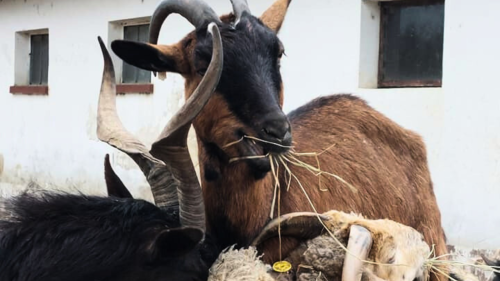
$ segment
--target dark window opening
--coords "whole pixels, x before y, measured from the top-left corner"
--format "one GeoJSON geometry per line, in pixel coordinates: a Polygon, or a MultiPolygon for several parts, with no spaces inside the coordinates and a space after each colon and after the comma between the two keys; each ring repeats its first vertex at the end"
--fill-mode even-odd
{"type": "MultiPolygon", "coordinates": [[[[152,72],[140,69],[125,62],[123,62],[122,83],[131,83],[135,84],[140,83],[151,83],[151,73],[152,72]]],[[[149,34],[149,23],[144,25],[126,26],[124,28],[124,40],[136,41],[143,42],[147,42],[149,34]]]]}
{"type": "Polygon", "coordinates": [[[33,35],[30,37],[31,45],[30,57],[29,78],[29,85],[47,85],[48,81],[48,75],[49,53],[49,37],[47,33],[42,35],[33,35]]]}
{"type": "Polygon", "coordinates": [[[412,0],[406,1],[381,2],[381,37],[380,44],[378,80],[379,87],[441,87],[442,77],[443,40],[444,26],[444,0],[412,0]]]}

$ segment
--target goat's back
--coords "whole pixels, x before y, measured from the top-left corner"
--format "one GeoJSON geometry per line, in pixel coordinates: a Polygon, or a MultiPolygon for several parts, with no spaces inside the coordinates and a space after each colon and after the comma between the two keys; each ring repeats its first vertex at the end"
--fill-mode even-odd
{"type": "MultiPolygon", "coordinates": [[[[147,256],[143,252],[144,244],[149,238],[146,232],[152,228],[159,228],[165,225],[179,225],[178,219],[173,215],[165,214],[151,203],[141,200],[41,192],[37,194],[22,194],[9,200],[6,207],[7,217],[0,218],[0,281],[45,280],[138,280],[131,277],[132,273],[139,274],[142,269],[136,264],[141,264],[141,258],[147,256]]],[[[145,272],[141,276],[148,276],[145,272]]]]}

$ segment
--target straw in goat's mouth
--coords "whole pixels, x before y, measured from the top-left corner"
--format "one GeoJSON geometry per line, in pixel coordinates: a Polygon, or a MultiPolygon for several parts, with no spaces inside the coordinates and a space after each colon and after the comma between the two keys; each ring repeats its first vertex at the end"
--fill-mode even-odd
{"type": "MultiPolygon", "coordinates": [[[[322,187],[321,176],[324,175],[333,177],[350,188],[352,192],[357,192],[357,189],[339,176],[335,174],[321,170],[319,160],[319,156],[335,146],[335,144],[318,153],[315,152],[301,153],[295,151],[293,146],[287,146],[272,142],[260,139],[256,137],[246,135],[241,138],[224,146],[223,148],[229,147],[248,139],[252,140],[255,144],[255,141],[290,149],[287,153],[279,154],[267,153],[263,155],[256,155],[236,157],[230,159],[229,162],[232,163],[238,161],[251,159],[270,158],[271,166],[275,165],[279,166],[281,164],[285,169],[289,176],[287,192],[289,189],[292,177],[298,182],[299,182],[298,178],[294,175],[288,167],[288,164],[303,168],[310,172],[318,178],[318,186],[321,191],[327,191],[328,189],[322,187]],[[299,159],[301,157],[314,157],[316,161],[317,167],[309,164],[299,159]]],[[[278,176],[276,173],[274,176],[275,181],[278,181],[278,176]]]]}
{"type": "MultiPolygon", "coordinates": [[[[302,184],[298,178],[288,166],[292,165],[303,168],[311,173],[318,178],[318,186],[321,191],[328,191],[328,189],[322,186],[321,177],[325,175],[333,177],[351,189],[354,194],[358,190],[352,185],[339,176],[333,173],[321,170],[319,158],[321,155],[335,146],[335,144],[332,145],[318,153],[314,152],[300,153],[295,151],[293,146],[287,146],[269,141],[263,140],[259,138],[245,135],[241,138],[224,146],[223,149],[239,143],[247,139],[249,139],[255,143],[255,141],[290,149],[288,152],[281,154],[266,153],[265,155],[254,155],[231,158],[229,161],[230,163],[238,161],[252,159],[269,158],[271,168],[271,172],[275,183],[270,214],[271,220],[274,216],[274,212],[278,191],[280,186],[279,181],[279,169],[280,165],[284,168],[284,172],[287,184],[286,189],[288,192],[293,178],[295,180],[307,197],[308,197],[302,184]],[[299,159],[301,157],[314,157],[317,163],[317,167],[309,164],[299,159]]],[[[316,210],[309,199],[313,209],[316,210]]]]}

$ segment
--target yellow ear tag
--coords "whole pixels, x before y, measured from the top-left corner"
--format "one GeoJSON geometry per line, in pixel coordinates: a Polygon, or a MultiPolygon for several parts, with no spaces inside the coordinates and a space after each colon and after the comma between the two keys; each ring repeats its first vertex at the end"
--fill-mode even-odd
{"type": "Polygon", "coordinates": [[[285,273],[291,270],[292,266],[288,261],[278,261],[273,264],[273,270],[279,273],[285,273]]]}

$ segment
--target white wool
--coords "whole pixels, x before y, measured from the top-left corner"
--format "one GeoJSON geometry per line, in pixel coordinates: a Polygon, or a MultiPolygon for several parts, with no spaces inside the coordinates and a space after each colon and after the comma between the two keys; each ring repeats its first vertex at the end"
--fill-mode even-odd
{"type": "Polygon", "coordinates": [[[267,266],[263,263],[258,255],[257,250],[253,247],[246,249],[236,249],[232,246],[221,253],[216,261],[210,269],[208,281],[274,281],[270,274],[270,266],[267,266]]]}
{"type": "Polygon", "coordinates": [[[387,219],[372,220],[363,218],[361,215],[352,214],[336,211],[330,211],[323,214],[332,219],[326,223],[333,232],[341,231],[347,238],[349,234],[345,230],[349,229],[351,225],[358,225],[364,227],[371,232],[374,241],[368,259],[379,264],[365,264],[365,270],[374,273],[374,277],[388,281],[410,281],[419,276],[426,276],[427,270],[424,264],[431,252],[421,233],[410,227],[387,219]]]}

